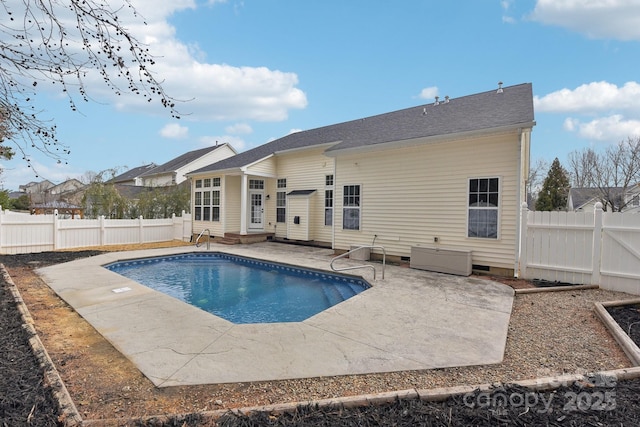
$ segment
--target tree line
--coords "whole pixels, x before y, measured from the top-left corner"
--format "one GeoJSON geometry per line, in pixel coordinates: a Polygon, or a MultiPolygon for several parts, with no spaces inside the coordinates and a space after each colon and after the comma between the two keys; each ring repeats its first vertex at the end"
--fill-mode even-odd
{"type": "Polygon", "coordinates": [[[541,211],[566,210],[569,192],[571,188],[580,189],[590,189],[606,211],[619,212],[627,209],[634,199],[628,196],[633,188],[640,184],[640,137],[630,137],[616,144],[608,146],[603,152],[596,152],[592,147],[574,151],[569,154],[566,167],[561,164],[558,158],[554,159],[545,178],[541,180],[543,170],[546,169],[546,163],[539,160],[530,170],[528,184],[530,198],[534,201],[535,209],[541,211]]]}

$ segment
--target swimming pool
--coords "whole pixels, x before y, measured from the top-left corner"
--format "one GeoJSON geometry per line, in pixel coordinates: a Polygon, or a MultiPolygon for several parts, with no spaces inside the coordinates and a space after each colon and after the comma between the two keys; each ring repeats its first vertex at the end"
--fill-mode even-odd
{"type": "Polygon", "coordinates": [[[103,267],[144,285],[202,309],[237,324],[256,323],[300,322],[371,287],[365,280],[353,277],[220,253],[188,253],[186,254],[113,262],[103,267]]]}

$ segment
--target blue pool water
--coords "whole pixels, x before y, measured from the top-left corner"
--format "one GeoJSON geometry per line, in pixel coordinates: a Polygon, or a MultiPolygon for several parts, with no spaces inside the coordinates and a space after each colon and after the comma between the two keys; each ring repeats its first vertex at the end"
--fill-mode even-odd
{"type": "Polygon", "coordinates": [[[371,286],[365,281],[357,278],[219,253],[194,253],[116,262],[103,266],[108,269],[144,285],[188,303],[232,322],[241,324],[252,323],[297,322],[308,318],[365,290],[371,286]]]}

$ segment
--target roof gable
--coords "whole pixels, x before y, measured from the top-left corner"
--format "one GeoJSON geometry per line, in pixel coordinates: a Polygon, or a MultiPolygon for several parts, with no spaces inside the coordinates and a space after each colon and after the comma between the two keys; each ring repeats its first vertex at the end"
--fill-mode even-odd
{"type": "Polygon", "coordinates": [[[213,146],[191,151],[181,155],[144,173],[141,176],[145,177],[162,174],[170,172],[174,172],[205,155],[227,145],[227,143],[213,146]]]}

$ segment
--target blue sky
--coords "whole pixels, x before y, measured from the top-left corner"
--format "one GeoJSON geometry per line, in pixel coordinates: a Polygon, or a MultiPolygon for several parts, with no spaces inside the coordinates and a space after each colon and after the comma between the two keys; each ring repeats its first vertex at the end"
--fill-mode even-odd
{"type": "Polygon", "coordinates": [[[80,103],[80,112],[71,112],[67,99],[44,84],[36,102],[44,117],[56,121],[60,139],[72,152],[62,164],[31,150],[30,154],[38,177],[18,155],[13,161],[1,161],[3,188],[15,191],[19,185],[46,178],[56,183],[113,168],[120,171],[152,162],[160,164],[186,152],[220,142],[228,142],[240,152],[301,129],[309,129],[432,102],[436,96],[453,98],[494,89],[501,80],[506,86],[529,82],[533,83],[536,123],[532,138],[532,158],[565,161],[569,152],[591,146],[598,150],[629,137],[640,136],[640,0],[481,0],[392,2],[388,1],[200,0],[131,0],[147,21],[147,26],[124,15],[123,21],[157,58],[155,72],[169,94],[182,101],[177,108],[184,114],[180,120],[172,119],[169,113],[132,95],[117,96],[107,91],[96,76],[86,78],[93,103],[80,103]]]}

